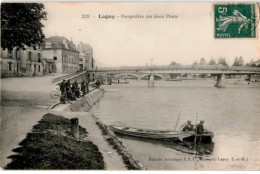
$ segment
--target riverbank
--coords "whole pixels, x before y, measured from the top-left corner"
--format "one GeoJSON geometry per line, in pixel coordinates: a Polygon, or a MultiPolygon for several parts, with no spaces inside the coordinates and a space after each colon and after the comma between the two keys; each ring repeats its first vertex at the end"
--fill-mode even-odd
{"type": "Polygon", "coordinates": [[[103,129],[102,125],[104,126],[102,122],[97,119],[93,114],[91,109],[99,100],[103,95],[105,91],[102,89],[98,90],[94,90],[85,96],[76,101],[74,101],[70,104],[63,104],[53,105],[50,112],[58,114],[61,114],[61,116],[69,119],[77,117],[79,121],[79,124],[86,128],[89,133],[89,140],[96,144],[100,151],[103,155],[105,164],[106,165],[105,169],[110,170],[119,170],[144,169],[144,167],[137,161],[123,144],[113,135],[111,133],[108,129],[103,129]]]}
{"type": "Polygon", "coordinates": [[[77,139],[72,136],[70,120],[53,114],[45,114],[38,124],[33,127],[32,131],[28,133],[26,137],[23,141],[18,144],[21,146],[12,150],[18,154],[7,157],[12,159],[12,162],[7,165],[4,169],[73,169],[104,169],[105,167],[103,157],[98,148],[98,147],[88,140],[87,135],[87,130],[79,126],[80,139],[77,139]]]}
{"type": "MultiPolygon", "coordinates": [[[[48,111],[42,108],[41,117],[39,123],[33,126],[32,130],[28,130],[26,136],[10,148],[4,160],[8,161],[2,167],[6,169],[97,169],[116,170],[139,169],[145,169],[135,164],[137,161],[132,160],[133,158],[125,146],[125,153],[119,153],[120,146],[115,148],[115,144],[109,136],[105,135],[103,130],[97,125],[97,121],[93,116],[91,109],[99,100],[103,95],[105,91],[102,89],[99,90],[95,89],[85,96],[67,104],[62,104],[56,103],[51,106],[48,111]],[[81,126],[80,133],[80,139],[76,139],[71,136],[70,119],[77,117],[81,126]],[[88,162],[87,159],[91,159],[92,163],[88,162]]],[[[34,117],[34,114],[39,115],[38,111],[39,109],[30,112],[30,117],[34,117]]],[[[14,113],[18,117],[19,113],[14,113]]]]}
{"type": "Polygon", "coordinates": [[[58,99],[52,99],[50,96],[50,92],[56,90],[57,86],[51,83],[52,78],[56,78],[56,75],[54,76],[30,77],[1,79],[1,113],[0,148],[0,166],[2,168],[12,161],[6,157],[13,155],[12,149],[16,148],[21,141],[26,138],[27,133],[31,131],[33,126],[47,113],[50,106],[58,101],[58,99]]]}

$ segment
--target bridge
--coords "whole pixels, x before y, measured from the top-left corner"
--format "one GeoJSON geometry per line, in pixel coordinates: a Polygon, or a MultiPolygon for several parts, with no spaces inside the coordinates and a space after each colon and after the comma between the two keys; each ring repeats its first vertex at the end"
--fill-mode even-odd
{"type": "Polygon", "coordinates": [[[216,86],[223,86],[221,84],[225,76],[243,75],[247,75],[249,79],[253,76],[260,75],[260,67],[250,67],[228,66],[230,67],[219,65],[174,65],[174,66],[171,65],[167,66],[137,66],[107,67],[102,67],[95,70],[89,72],[95,73],[96,75],[106,77],[109,75],[116,79],[126,76],[130,76],[134,77],[139,80],[152,76],[164,80],[171,80],[180,76],[184,76],[192,78],[195,76],[200,76],[200,75],[213,77],[216,76],[217,78],[217,82],[216,86]]]}

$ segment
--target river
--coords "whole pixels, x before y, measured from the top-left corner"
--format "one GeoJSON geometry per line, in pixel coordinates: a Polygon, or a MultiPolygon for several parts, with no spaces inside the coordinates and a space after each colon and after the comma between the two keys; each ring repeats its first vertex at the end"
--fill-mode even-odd
{"type": "Polygon", "coordinates": [[[205,119],[204,128],[211,130],[214,134],[213,143],[209,145],[200,145],[201,149],[206,149],[205,153],[200,153],[189,147],[185,147],[174,143],[168,143],[142,140],[128,137],[119,137],[138,160],[149,170],[260,170],[260,91],[260,83],[253,83],[249,84],[243,80],[226,80],[227,88],[218,88],[214,87],[215,81],[208,78],[207,80],[161,81],[155,81],[155,87],[147,88],[147,81],[129,80],[130,84],[114,84],[111,86],[102,86],[106,89],[112,89],[117,92],[106,92],[104,95],[91,111],[106,124],[111,124],[122,125],[131,127],[155,129],[160,130],[174,129],[179,113],[181,113],[177,129],[188,120],[195,124],[197,115],[197,122],[205,119]]]}

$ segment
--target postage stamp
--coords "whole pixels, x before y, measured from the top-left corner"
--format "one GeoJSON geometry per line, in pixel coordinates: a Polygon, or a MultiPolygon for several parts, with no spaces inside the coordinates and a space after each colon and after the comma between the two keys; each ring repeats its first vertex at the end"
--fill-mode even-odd
{"type": "Polygon", "coordinates": [[[214,7],[214,25],[215,23],[214,30],[214,37],[217,38],[255,38],[256,36],[256,17],[255,4],[250,4],[246,3],[244,4],[240,3],[242,4],[215,4],[214,7]]]}

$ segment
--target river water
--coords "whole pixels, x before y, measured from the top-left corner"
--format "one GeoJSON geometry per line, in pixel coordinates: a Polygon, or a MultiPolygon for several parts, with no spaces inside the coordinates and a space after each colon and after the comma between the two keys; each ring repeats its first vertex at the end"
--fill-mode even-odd
{"type": "Polygon", "coordinates": [[[106,92],[104,96],[96,106],[92,110],[97,117],[106,124],[111,124],[122,125],[132,127],[165,130],[169,129],[173,130],[176,124],[179,113],[181,113],[177,129],[188,120],[195,124],[197,115],[197,121],[205,119],[204,128],[211,130],[214,134],[213,143],[208,145],[197,145],[203,152],[194,151],[194,148],[173,143],[168,143],[144,140],[126,137],[119,137],[133,154],[147,169],[154,170],[260,170],[260,83],[253,83],[249,84],[243,80],[226,80],[227,88],[218,88],[214,87],[215,81],[208,78],[207,80],[161,81],[155,81],[155,87],[151,88],[147,88],[147,81],[139,81],[131,80],[129,84],[115,84],[111,86],[102,86],[107,90],[112,89],[117,92],[106,92]]]}

